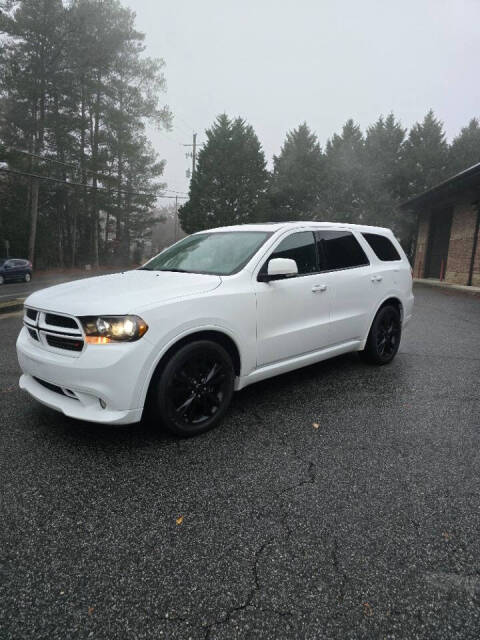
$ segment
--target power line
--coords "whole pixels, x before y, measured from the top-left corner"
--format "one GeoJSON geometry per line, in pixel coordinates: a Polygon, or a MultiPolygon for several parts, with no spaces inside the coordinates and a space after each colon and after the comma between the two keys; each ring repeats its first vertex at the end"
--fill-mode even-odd
{"type": "Polygon", "coordinates": [[[42,175],[25,172],[0,167],[0,171],[10,174],[16,175],[49,181],[70,186],[74,186],[88,189],[92,189],[109,193],[119,193],[127,195],[144,196],[142,197],[153,196],[157,198],[173,199],[177,198],[188,199],[187,196],[171,195],[165,195],[162,193],[144,193],[125,190],[113,189],[74,182],[66,181],[51,177],[43,176],[42,175]]]}
{"type": "MultiPolygon", "coordinates": [[[[75,165],[37,154],[13,147],[8,147],[9,150],[40,159],[49,162],[61,165],[67,167],[71,168],[78,171],[82,171],[82,169],[75,165]]],[[[100,179],[105,179],[105,176],[93,170],[89,169],[85,169],[85,172],[90,173],[96,175],[100,179]]],[[[164,189],[163,191],[176,194],[183,195],[188,195],[188,193],[171,189],[164,189]]],[[[103,188],[109,191],[113,191],[107,188],[103,188]]],[[[74,184],[76,183],[68,182],[68,184],[74,184]]],[[[51,178],[57,182],[59,180],[51,178]]],[[[97,187],[95,188],[102,189],[101,187],[97,187]]],[[[43,179],[47,179],[46,177],[42,177],[43,179]]],[[[87,185],[81,185],[84,186],[89,186],[87,185]]],[[[132,193],[130,192],[124,192],[127,193],[132,193]]]]}
{"type": "Polygon", "coordinates": [[[13,147],[8,147],[9,150],[15,152],[33,157],[45,161],[50,162],[71,168],[78,171],[84,171],[88,173],[92,173],[98,175],[96,176],[101,177],[96,171],[86,168],[83,170],[75,165],[44,156],[27,151],[13,147]]]}

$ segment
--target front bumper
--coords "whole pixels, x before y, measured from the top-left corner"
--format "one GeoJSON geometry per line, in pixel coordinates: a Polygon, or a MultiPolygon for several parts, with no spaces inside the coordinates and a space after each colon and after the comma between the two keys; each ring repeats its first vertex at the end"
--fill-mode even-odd
{"type": "Polygon", "coordinates": [[[143,411],[141,400],[145,374],[144,373],[151,349],[151,345],[143,339],[130,344],[89,345],[80,356],[75,358],[47,351],[33,341],[28,334],[27,330],[23,327],[17,340],[17,357],[23,373],[20,379],[20,388],[25,390],[38,401],[71,417],[83,420],[107,424],[127,424],[137,422],[141,419],[143,411]]]}

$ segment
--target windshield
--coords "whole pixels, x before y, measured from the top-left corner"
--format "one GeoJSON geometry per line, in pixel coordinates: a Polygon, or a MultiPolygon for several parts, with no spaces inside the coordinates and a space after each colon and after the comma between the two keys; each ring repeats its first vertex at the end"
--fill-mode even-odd
{"type": "Polygon", "coordinates": [[[190,236],[163,251],[147,263],[142,269],[161,271],[175,271],[219,275],[230,275],[240,270],[257,251],[271,234],[267,232],[253,231],[240,231],[236,232],[225,232],[201,233],[190,236]]]}

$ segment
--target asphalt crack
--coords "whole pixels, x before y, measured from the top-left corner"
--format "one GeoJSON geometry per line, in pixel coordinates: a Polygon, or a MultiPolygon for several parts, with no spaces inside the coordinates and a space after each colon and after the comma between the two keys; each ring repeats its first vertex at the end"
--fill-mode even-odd
{"type": "MultiPolygon", "coordinates": [[[[243,603],[229,608],[221,618],[205,626],[205,640],[210,640],[212,629],[217,626],[228,624],[234,614],[244,610],[251,606],[256,594],[260,591],[261,587],[258,571],[258,565],[260,558],[264,551],[275,539],[273,536],[264,542],[253,554],[253,562],[251,567],[253,578],[253,585],[248,595],[243,603]]],[[[290,612],[284,612],[285,615],[289,614],[294,615],[290,612]]],[[[281,615],[278,611],[277,615],[281,615]]]]}

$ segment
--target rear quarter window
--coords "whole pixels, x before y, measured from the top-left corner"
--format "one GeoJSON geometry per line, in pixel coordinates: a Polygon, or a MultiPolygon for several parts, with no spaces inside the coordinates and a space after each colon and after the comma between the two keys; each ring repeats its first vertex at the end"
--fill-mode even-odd
{"type": "Polygon", "coordinates": [[[317,232],[317,241],[321,258],[322,270],[336,270],[354,268],[368,265],[369,261],[363,249],[355,237],[350,231],[336,230],[324,230],[317,232]]]}
{"type": "Polygon", "coordinates": [[[386,261],[394,261],[401,260],[401,257],[390,239],[383,235],[371,233],[364,233],[362,234],[379,260],[386,261]]]}

